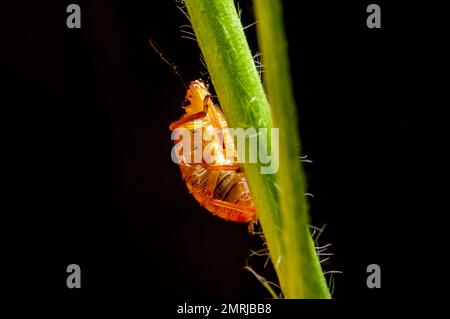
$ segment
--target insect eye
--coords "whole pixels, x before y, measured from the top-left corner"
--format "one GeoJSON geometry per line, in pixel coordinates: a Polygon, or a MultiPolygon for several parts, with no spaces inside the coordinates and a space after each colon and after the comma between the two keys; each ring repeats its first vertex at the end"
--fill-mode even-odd
{"type": "Polygon", "coordinates": [[[190,105],[190,101],[186,99],[185,101],[184,99],[183,106],[186,107],[190,105]]]}

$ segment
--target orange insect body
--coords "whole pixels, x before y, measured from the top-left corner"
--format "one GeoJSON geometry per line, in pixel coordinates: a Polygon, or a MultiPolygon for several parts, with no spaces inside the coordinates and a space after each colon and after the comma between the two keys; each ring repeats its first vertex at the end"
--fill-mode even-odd
{"type": "MultiPolygon", "coordinates": [[[[219,156],[214,162],[208,164],[204,162],[193,164],[183,162],[179,164],[182,176],[189,190],[197,201],[209,211],[215,215],[230,221],[250,223],[250,230],[256,219],[255,209],[245,176],[238,164],[219,156]]],[[[194,140],[194,133],[196,129],[201,129],[205,132],[212,129],[220,129],[224,143],[217,140],[211,140],[213,148],[222,148],[228,143],[233,143],[233,140],[227,131],[222,129],[227,128],[227,124],[222,112],[211,100],[211,96],[203,81],[197,80],[191,82],[188,86],[183,107],[186,113],[170,125],[170,129],[183,128],[188,129],[191,135],[191,140],[194,140]]],[[[236,158],[234,143],[230,149],[234,151],[233,158],[236,158]]]]}

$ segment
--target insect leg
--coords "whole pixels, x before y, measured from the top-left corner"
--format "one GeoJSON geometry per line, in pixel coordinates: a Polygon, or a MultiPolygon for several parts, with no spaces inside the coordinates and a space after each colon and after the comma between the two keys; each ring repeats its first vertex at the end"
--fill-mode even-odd
{"type": "Polygon", "coordinates": [[[209,170],[232,170],[234,171],[239,169],[241,165],[237,164],[225,164],[219,165],[202,163],[201,165],[204,169],[209,170]]]}
{"type": "Polygon", "coordinates": [[[203,104],[204,111],[206,114],[210,105],[213,106],[211,109],[210,116],[211,123],[214,128],[221,128],[221,124],[219,120],[216,115],[216,112],[213,110],[214,105],[210,94],[204,97],[203,104]]]}
{"type": "Polygon", "coordinates": [[[169,125],[169,129],[172,130],[173,130],[181,126],[185,123],[189,122],[206,117],[206,113],[204,111],[200,111],[202,112],[195,113],[182,118],[179,120],[173,122],[169,125]]]}
{"type": "Polygon", "coordinates": [[[217,185],[217,181],[220,174],[220,171],[212,171],[209,176],[208,181],[205,192],[205,196],[204,200],[200,202],[200,206],[201,205],[206,207],[206,204],[212,199],[214,195],[214,191],[217,185]]]}
{"type": "Polygon", "coordinates": [[[210,198],[209,203],[214,205],[220,207],[226,208],[242,212],[247,215],[254,215],[256,210],[255,211],[255,207],[250,206],[246,206],[238,204],[231,203],[217,199],[211,199],[210,198]]]}
{"type": "Polygon", "coordinates": [[[219,175],[220,175],[220,171],[212,171],[210,174],[208,181],[208,183],[206,188],[206,192],[207,200],[209,200],[213,198],[215,188],[216,188],[219,175]]]}
{"type": "Polygon", "coordinates": [[[208,204],[212,204],[218,208],[225,208],[229,209],[243,213],[243,215],[251,219],[248,226],[248,232],[252,234],[254,234],[254,226],[258,221],[258,219],[256,215],[256,211],[254,207],[241,205],[227,202],[221,200],[215,199],[210,199],[209,201],[208,199],[208,204]]]}
{"type": "Polygon", "coordinates": [[[169,125],[169,129],[172,130],[173,130],[179,127],[185,123],[199,119],[205,118],[207,116],[208,108],[208,104],[205,104],[204,102],[204,109],[201,111],[197,113],[186,116],[178,120],[173,122],[169,125]]]}

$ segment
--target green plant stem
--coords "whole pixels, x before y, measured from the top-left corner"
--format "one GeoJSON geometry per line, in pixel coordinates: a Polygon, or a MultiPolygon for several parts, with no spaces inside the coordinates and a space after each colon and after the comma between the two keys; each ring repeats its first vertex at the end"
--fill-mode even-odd
{"type": "MultiPolygon", "coordinates": [[[[299,164],[295,141],[289,141],[290,146],[286,145],[280,148],[280,155],[283,160],[279,165],[292,165],[295,169],[288,175],[295,181],[286,181],[286,168],[278,175],[260,174],[261,163],[244,163],[243,165],[267,244],[270,256],[278,276],[285,298],[324,298],[328,296],[322,273],[307,226],[307,212],[303,192],[304,186],[302,175],[294,176],[296,174],[302,174],[299,164]],[[280,211],[278,193],[280,187],[283,200],[280,211]],[[283,184],[276,182],[279,176],[283,184]],[[314,275],[313,279],[306,278],[314,275]]],[[[232,0],[184,0],[199,44],[204,57],[214,86],[229,126],[236,128],[268,128],[270,141],[271,116],[268,102],[244,34],[243,29],[232,0]]],[[[294,103],[286,110],[289,121],[278,120],[277,125],[280,130],[280,144],[287,142],[285,134],[296,128],[296,123],[288,122],[293,120],[292,113],[294,103]]],[[[293,131],[297,141],[297,132],[293,131]]],[[[279,99],[274,105],[278,106],[279,99]]]]}
{"type": "MultiPolygon", "coordinates": [[[[213,83],[229,126],[236,128],[271,128],[271,123],[269,106],[238,16],[232,0],[186,0],[185,2],[199,45],[204,57],[213,83]]],[[[260,222],[262,226],[270,255],[282,285],[284,269],[284,263],[276,261],[282,261],[281,220],[279,215],[277,194],[274,175],[260,175],[261,164],[244,163],[243,166],[255,204],[260,222]]]]}
{"type": "Polygon", "coordinates": [[[279,145],[280,157],[280,168],[278,174],[278,181],[280,185],[280,201],[283,230],[283,238],[286,251],[298,251],[303,253],[297,254],[290,254],[286,261],[286,269],[289,280],[292,284],[287,287],[286,296],[305,298],[330,298],[329,292],[311,236],[308,226],[308,205],[304,194],[306,189],[304,175],[300,160],[300,140],[297,130],[297,115],[294,97],[292,89],[287,48],[287,42],[285,36],[281,0],[256,0],[254,3],[257,20],[257,34],[262,53],[263,64],[265,68],[264,79],[268,99],[272,108],[273,125],[280,128],[280,141],[279,145]]]}

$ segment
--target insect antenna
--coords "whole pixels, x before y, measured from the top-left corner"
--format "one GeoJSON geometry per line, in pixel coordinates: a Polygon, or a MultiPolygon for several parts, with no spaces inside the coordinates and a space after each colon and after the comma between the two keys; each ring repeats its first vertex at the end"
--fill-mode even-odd
{"type": "Polygon", "coordinates": [[[184,88],[188,87],[187,86],[186,82],[183,77],[180,70],[179,69],[175,64],[167,55],[163,53],[157,44],[153,39],[149,39],[149,43],[150,45],[153,49],[166,64],[170,66],[175,74],[179,79],[181,82],[184,88]]]}

